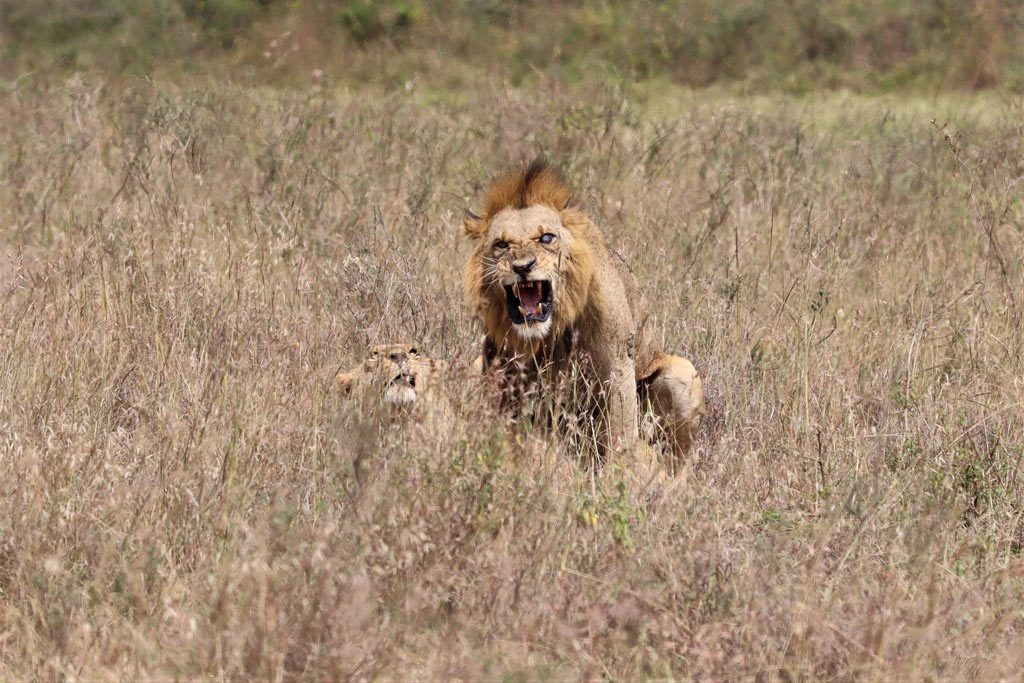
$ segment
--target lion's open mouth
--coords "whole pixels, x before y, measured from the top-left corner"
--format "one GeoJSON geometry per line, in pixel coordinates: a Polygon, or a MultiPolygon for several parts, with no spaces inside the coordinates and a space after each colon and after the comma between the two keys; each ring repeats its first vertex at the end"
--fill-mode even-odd
{"type": "Polygon", "coordinates": [[[407,386],[411,388],[416,388],[416,380],[415,376],[404,372],[401,373],[397,374],[389,381],[389,386],[407,386]]]}
{"type": "Polygon", "coordinates": [[[543,323],[549,318],[552,308],[552,291],[550,282],[546,280],[531,280],[504,286],[510,318],[514,324],[535,323],[543,323]]]}
{"type": "Polygon", "coordinates": [[[394,406],[407,406],[414,403],[417,399],[416,386],[416,376],[403,372],[394,376],[387,384],[384,391],[384,398],[385,402],[394,406]]]}

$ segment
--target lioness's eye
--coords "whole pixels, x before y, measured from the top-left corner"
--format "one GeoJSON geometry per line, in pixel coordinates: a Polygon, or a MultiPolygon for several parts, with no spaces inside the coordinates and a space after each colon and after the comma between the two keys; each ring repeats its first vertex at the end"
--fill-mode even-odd
{"type": "Polygon", "coordinates": [[[408,352],[410,355],[413,355],[417,354],[417,348],[415,347],[413,347],[409,349],[408,352]]]}
{"type": "Polygon", "coordinates": [[[543,244],[549,244],[554,240],[556,236],[552,233],[545,233],[540,236],[539,241],[543,244]]]}
{"type": "Polygon", "coordinates": [[[495,241],[493,245],[495,249],[503,250],[508,248],[508,243],[503,240],[495,241]]]}

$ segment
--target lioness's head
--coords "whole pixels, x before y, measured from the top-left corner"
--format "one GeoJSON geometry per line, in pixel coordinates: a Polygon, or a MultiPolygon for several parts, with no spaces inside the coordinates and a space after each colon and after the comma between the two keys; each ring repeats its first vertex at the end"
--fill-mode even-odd
{"type": "Polygon", "coordinates": [[[573,325],[589,298],[593,270],[589,221],[577,210],[570,207],[571,191],[560,178],[542,162],[534,162],[528,169],[497,180],[487,191],[482,215],[470,214],[464,224],[464,233],[479,242],[464,272],[467,298],[477,310],[488,332],[498,342],[527,348],[573,325]]]}
{"type": "Polygon", "coordinates": [[[339,373],[335,379],[343,394],[349,394],[356,385],[367,386],[379,391],[385,403],[397,406],[413,404],[432,381],[440,363],[429,357],[420,355],[415,345],[405,344],[375,345],[366,358],[360,370],[339,373]]]}

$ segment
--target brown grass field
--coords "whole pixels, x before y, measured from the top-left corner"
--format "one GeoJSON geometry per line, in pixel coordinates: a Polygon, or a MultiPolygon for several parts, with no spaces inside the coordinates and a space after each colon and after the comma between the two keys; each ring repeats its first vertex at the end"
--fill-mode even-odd
{"type": "Polygon", "coordinates": [[[417,90],[263,89],[214,81],[191,84],[70,78],[5,82],[0,97],[0,667],[1,679],[634,680],[1016,680],[1024,668],[1024,265],[1024,113],[1019,99],[990,94],[919,99],[835,94],[795,98],[580,87],[491,88],[447,100],[417,90]],[[461,268],[470,248],[458,229],[489,177],[539,153],[559,164],[586,208],[641,277],[667,347],[692,358],[706,382],[709,410],[689,477],[664,478],[651,448],[617,456],[598,471],[582,465],[554,436],[507,424],[470,385],[451,383],[455,427],[394,425],[373,405],[341,401],[331,390],[330,378],[373,343],[411,339],[436,356],[466,360],[479,334],[462,302],[461,268]]]}

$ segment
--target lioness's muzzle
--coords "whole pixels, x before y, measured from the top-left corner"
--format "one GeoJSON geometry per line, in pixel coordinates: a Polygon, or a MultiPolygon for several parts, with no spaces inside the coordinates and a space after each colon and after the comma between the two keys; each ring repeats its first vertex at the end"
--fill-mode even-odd
{"type": "Polygon", "coordinates": [[[402,372],[397,374],[390,380],[389,385],[394,386],[407,386],[413,388],[416,386],[416,380],[415,375],[406,372],[402,372]]]}

